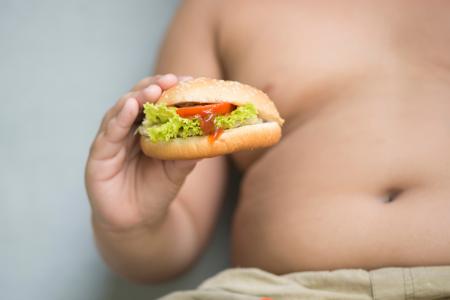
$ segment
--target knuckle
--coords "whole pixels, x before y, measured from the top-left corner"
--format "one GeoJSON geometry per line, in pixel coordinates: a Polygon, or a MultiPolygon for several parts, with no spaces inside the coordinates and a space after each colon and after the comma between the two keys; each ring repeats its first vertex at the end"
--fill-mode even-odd
{"type": "Polygon", "coordinates": [[[110,137],[115,128],[117,122],[115,117],[114,117],[110,119],[106,125],[104,132],[105,137],[110,137]]]}
{"type": "MultiPolygon", "coordinates": [[[[127,121],[123,119],[119,118],[115,118],[114,121],[115,119],[115,124],[114,124],[116,128],[119,128],[123,130],[127,130],[128,132],[129,128],[127,121]]],[[[127,117],[128,119],[128,116],[127,117]]]]}

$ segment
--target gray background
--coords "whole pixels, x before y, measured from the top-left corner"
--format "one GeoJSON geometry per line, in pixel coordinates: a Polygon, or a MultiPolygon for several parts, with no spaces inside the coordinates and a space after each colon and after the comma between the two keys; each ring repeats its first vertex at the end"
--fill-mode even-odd
{"type": "Polygon", "coordinates": [[[166,1],[116,1],[0,0],[0,87],[1,97],[0,120],[0,299],[65,299],[101,300],[118,299],[154,299],[170,291],[194,287],[206,277],[228,266],[226,233],[229,220],[225,213],[220,222],[212,243],[198,265],[190,272],[174,282],[152,287],[132,284],[114,275],[104,266],[95,249],[89,223],[89,208],[83,184],[83,169],[89,145],[105,110],[137,81],[150,73],[161,38],[178,2],[174,0],[166,1]]]}

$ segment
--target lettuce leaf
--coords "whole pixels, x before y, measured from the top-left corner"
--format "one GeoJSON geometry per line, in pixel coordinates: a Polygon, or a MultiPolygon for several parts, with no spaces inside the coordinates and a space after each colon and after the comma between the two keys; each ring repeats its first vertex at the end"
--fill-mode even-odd
{"type": "Polygon", "coordinates": [[[185,138],[193,136],[199,136],[203,134],[200,125],[200,121],[197,119],[189,119],[180,117],[176,112],[176,108],[167,106],[162,104],[156,104],[144,103],[144,112],[145,118],[140,129],[140,132],[147,136],[152,142],[157,142],[168,141],[174,138],[185,138]]]}
{"type": "MultiPolygon", "coordinates": [[[[200,120],[195,118],[183,118],[178,115],[175,107],[169,107],[163,104],[156,104],[144,103],[144,112],[145,118],[138,130],[142,134],[146,136],[153,142],[166,142],[174,138],[185,138],[195,136],[202,136],[203,132],[200,125],[200,120]]],[[[257,110],[253,104],[249,103],[239,107],[229,114],[215,117],[215,126],[218,128],[228,129],[256,123],[260,121],[257,117],[257,110]]]]}
{"type": "Polygon", "coordinates": [[[246,105],[240,106],[229,114],[228,115],[218,116],[215,119],[215,123],[216,127],[225,129],[229,129],[251,124],[258,123],[257,111],[254,105],[248,102],[246,105]]]}

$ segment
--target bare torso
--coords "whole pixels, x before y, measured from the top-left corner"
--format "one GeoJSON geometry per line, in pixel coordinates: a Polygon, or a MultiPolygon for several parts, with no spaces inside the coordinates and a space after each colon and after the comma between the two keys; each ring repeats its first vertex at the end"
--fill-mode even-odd
{"type": "Polygon", "coordinates": [[[450,3],[442,1],[332,1],[326,3],[315,1],[235,0],[227,1],[221,13],[218,31],[219,48],[227,78],[245,82],[265,90],[275,102],[286,122],[282,142],[264,152],[239,154],[234,157],[237,164],[246,170],[233,228],[233,260],[236,265],[259,267],[277,273],[323,269],[450,264],[450,3]]]}

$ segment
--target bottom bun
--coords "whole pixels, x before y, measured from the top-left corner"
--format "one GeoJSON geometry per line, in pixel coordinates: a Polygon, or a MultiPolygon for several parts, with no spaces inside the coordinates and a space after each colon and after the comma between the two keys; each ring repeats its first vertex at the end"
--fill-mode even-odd
{"type": "Polygon", "coordinates": [[[167,142],[152,142],[147,138],[142,135],[140,140],[142,151],[148,156],[160,159],[169,160],[194,159],[222,155],[244,150],[250,150],[263,147],[267,147],[277,143],[281,137],[281,127],[275,122],[266,122],[253,125],[248,125],[232,129],[225,130],[216,141],[210,143],[207,136],[174,139],[167,142]]]}

